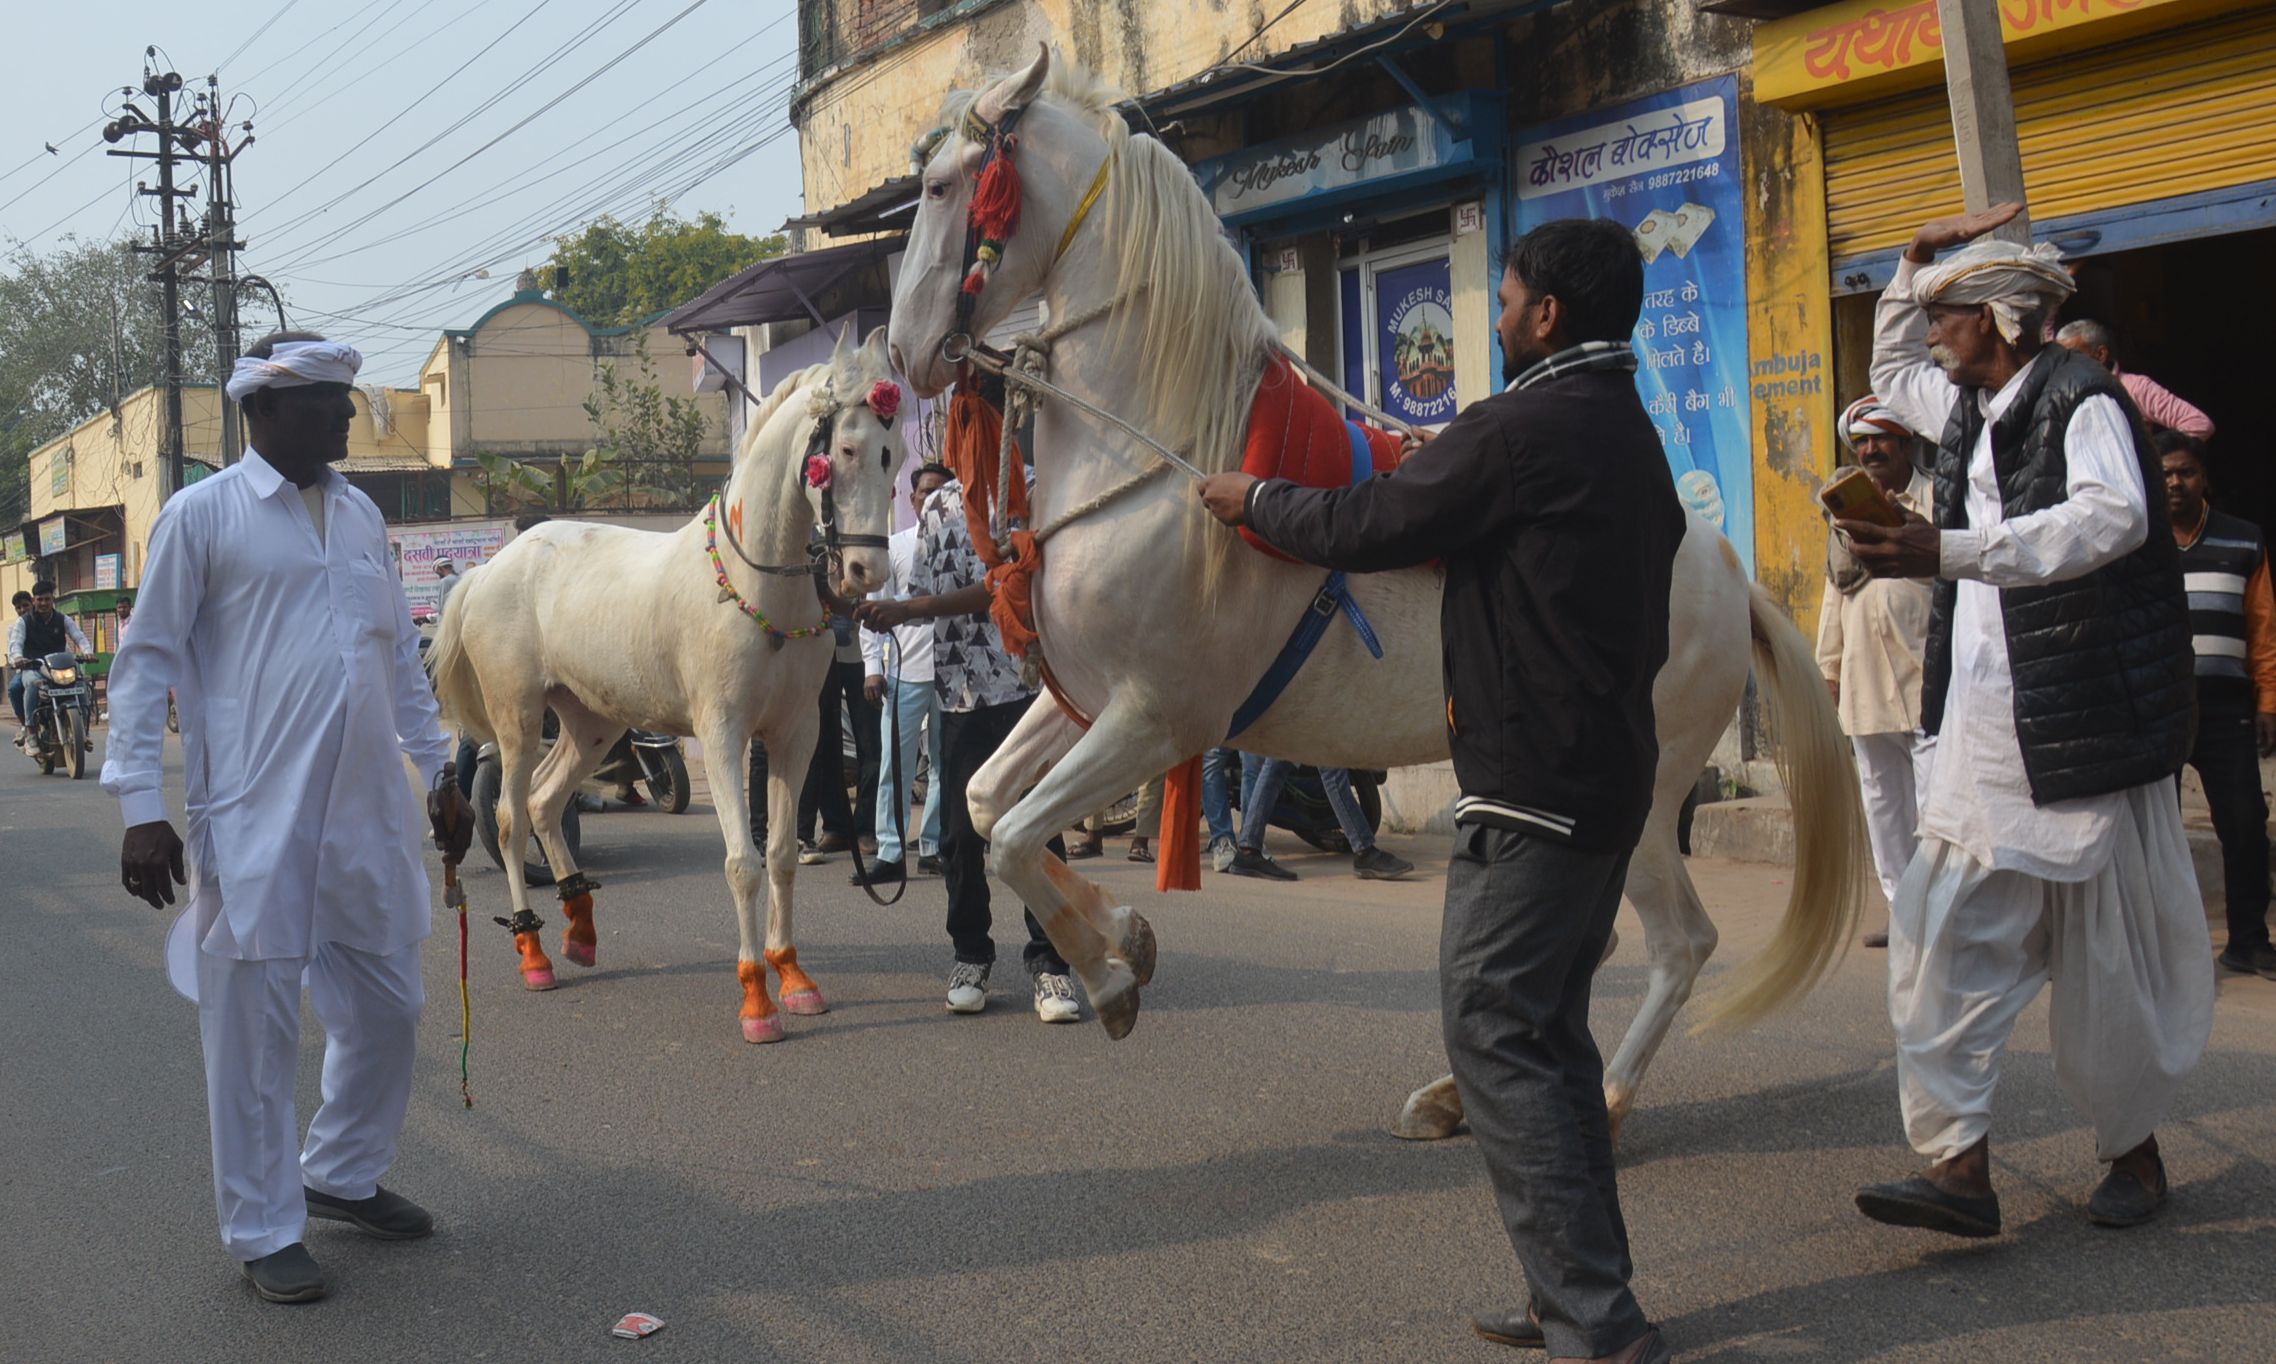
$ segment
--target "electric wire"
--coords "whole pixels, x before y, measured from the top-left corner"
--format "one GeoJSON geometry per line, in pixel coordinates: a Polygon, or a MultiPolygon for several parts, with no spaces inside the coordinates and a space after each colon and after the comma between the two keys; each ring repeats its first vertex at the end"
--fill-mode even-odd
{"type": "Polygon", "coordinates": [[[288,12],[298,4],[300,0],[285,0],[284,4],[276,11],[234,50],[213,67],[217,76],[220,71],[242,54],[265,34],[288,12]]]}

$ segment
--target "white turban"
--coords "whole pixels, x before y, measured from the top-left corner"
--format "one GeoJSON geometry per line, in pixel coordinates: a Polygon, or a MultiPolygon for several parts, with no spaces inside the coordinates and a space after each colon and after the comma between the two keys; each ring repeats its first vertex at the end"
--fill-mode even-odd
{"type": "Polygon", "coordinates": [[[362,357],[354,348],[332,341],[288,341],[275,343],[271,357],[238,357],[225,391],[231,401],[241,402],[252,392],[266,388],[302,386],[319,383],[351,383],[360,369],[362,357]]]}
{"type": "Polygon", "coordinates": [[[2020,339],[2025,312],[2043,313],[2075,292],[2075,284],[2060,263],[2060,251],[2047,242],[2028,247],[1989,238],[1976,241],[1949,257],[1917,270],[1912,277],[1912,292],[1917,303],[1960,306],[1989,305],[2001,336],[2012,345],[2020,339]]]}

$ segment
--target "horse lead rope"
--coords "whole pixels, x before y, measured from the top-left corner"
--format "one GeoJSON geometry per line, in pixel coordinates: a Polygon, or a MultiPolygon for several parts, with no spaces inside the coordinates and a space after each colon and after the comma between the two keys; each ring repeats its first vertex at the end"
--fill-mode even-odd
{"type": "Polygon", "coordinates": [[[461,1085],[463,1106],[470,1109],[474,1104],[471,1096],[469,1062],[471,1035],[471,1012],[468,961],[468,912],[466,895],[457,875],[459,863],[454,859],[445,859],[443,866],[443,901],[446,908],[456,908],[458,923],[459,963],[459,989],[462,1010],[461,1031],[461,1085]]]}

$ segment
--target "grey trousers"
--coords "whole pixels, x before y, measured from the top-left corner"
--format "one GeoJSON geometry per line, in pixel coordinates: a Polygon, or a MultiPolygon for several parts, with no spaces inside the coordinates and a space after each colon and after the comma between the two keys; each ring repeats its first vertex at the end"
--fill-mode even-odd
{"type": "Polygon", "coordinates": [[[1441,949],[1442,1023],[1450,1065],[1510,1238],[1543,1325],[1550,1355],[1588,1358],[1614,1353],[1642,1336],[1649,1326],[1628,1287],[1632,1267],[1618,1198],[1599,1053],[1587,1026],[1591,982],[1612,930],[1630,855],[1585,853],[1553,839],[1475,825],[1458,827],[1448,876],[1441,949]]]}

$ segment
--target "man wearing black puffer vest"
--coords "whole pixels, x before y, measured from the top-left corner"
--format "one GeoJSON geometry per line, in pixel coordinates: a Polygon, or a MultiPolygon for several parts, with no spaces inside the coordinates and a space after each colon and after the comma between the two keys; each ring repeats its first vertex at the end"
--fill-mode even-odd
{"type": "Polygon", "coordinates": [[[1443,559],[1442,639],[1452,757],[1460,790],[1441,941],[1442,1026],[1453,1073],[1529,1288],[1531,1302],[1478,1315],[1473,1329],[1495,1343],[1547,1349],[1552,1359],[1652,1364],[1672,1356],[1631,1295],[1629,1245],[1617,1195],[1599,1055],[1588,1031],[1589,982],[1609,943],[1628,863],[1649,809],[1658,751],[1651,690],[1669,649],[1669,595],[1675,556],[1688,527],[1661,444],[1637,394],[1630,343],[1643,298],[1643,264],[1631,232],[1607,220],[1545,223],[1510,246],[1500,287],[1500,334],[1509,389],[1472,405],[1424,449],[1389,473],[1347,488],[1316,489],[1229,472],[1205,481],[1201,495],[1212,513],[1315,565],[1374,572],[1443,559]]]}
{"type": "Polygon", "coordinates": [[[2105,1175],[2086,1205],[2091,1223],[2116,1228],[2150,1220],[2164,1205],[2168,1183],[2154,1134],[2209,1038],[2214,987],[2209,935],[2172,784],[2191,749],[2196,697],[2189,612],[2174,533],[2152,499],[2163,477],[2142,420],[2116,378],[2098,364],[2042,340],[2048,315],[2074,289],[2053,248],[1982,239],[2021,212],[2008,205],[1927,224],[1914,238],[1878,306],[1872,365],[1874,390],[1915,430],[1943,432],[1935,467],[1935,521],[1909,514],[1900,529],[1840,521],[1859,564],[1877,576],[1936,577],[1924,669],[1922,727],[1940,738],[1920,795],[1919,845],[1891,907],[1889,992],[1903,1119],[1911,1146],[1933,1164],[1913,1178],[1861,1189],[1857,1206],[1873,1220],[1967,1236],[1994,1236],[2002,1225],[1987,1158],[1992,1099],[2005,1042],[2023,1008],[2051,981],[2050,1040],[2056,1078],[2091,1121],[2105,1175]]]}

